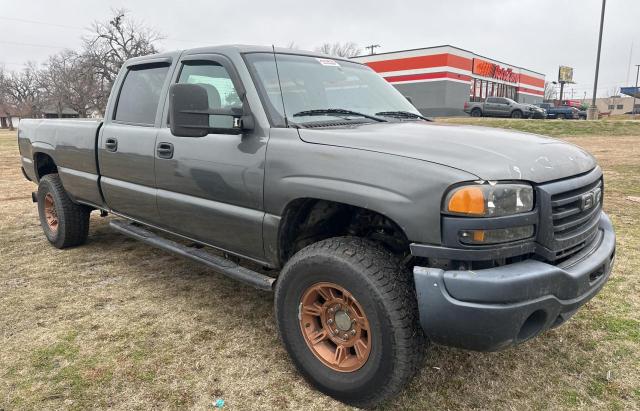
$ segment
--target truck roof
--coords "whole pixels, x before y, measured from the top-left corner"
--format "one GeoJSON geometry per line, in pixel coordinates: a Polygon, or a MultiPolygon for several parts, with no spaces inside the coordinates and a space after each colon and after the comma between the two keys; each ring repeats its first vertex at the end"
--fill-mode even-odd
{"type": "MultiPolygon", "coordinates": [[[[269,53],[273,52],[272,46],[256,45],[248,45],[236,44],[234,45],[225,45],[209,46],[187,49],[177,50],[137,57],[127,60],[127,65],[143,62],[154,61],[160,62],[164,59],[174,58],[180,55],[207,54],[213,54],[218,53],[227,55],[230,54],[239,54],[257,52],[265,52],[269,53]]],[[[280,47],[275,47],[275,51],[280,54],[289,54],[302,55],[323,58],[330,58],[336,60],[349,61],[358,64],[363,64],[356,61],[344,57],[334,56],[312,51],[280,47]]]]}

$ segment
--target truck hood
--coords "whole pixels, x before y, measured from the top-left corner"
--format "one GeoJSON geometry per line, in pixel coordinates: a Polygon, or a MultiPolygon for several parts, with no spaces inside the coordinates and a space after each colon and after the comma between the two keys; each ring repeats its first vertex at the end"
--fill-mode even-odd
{"type": "Polygon", "coordinates": [[[588,152],[574,145],[551,138],[533,134],[486,127],[420,122],[407,122],[366,124],[345,128],[299,129],[300,138],[307,143],[322,144],[391,154],[440,164],[465,171],[485,180],[503,180],[516,179],[540,183],[563,178],[586,172],[596,167],[596,161],[588,152]]]}

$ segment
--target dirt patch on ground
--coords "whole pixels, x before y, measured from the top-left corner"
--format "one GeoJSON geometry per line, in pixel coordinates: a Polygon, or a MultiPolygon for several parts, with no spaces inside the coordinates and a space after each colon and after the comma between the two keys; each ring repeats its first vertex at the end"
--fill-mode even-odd
{"type": "MultiPolygon", "coordinates": [[[[106,220],[93,214],[88,245],[64,251],[51,248],[43,236],[29,193],[35,189],[20,173],[15,133],[0,133],[0,409],[45,409],[130,408],[211,409],[215,400],[224,397],[228,409],[343,409],[347,408],[314,390],[297,374],[277,338],[270,295],[241,285],[201,266],[128,239],[109,230],[106,220]]],[[[616,267],[608,286],[567,324],[524,345],[498,353],[477,353],[439,347],[430,347],[420,374],[406,391],[384,407],[388,409],[556,409],[561,408],[640,409],[640,243],[640,205],[626,198],[640,195],[640,134],[612,136],[572,133],[569,140],[596,154],[606,173],[605,206],[615,224],[619,238],[616,267]]]]}

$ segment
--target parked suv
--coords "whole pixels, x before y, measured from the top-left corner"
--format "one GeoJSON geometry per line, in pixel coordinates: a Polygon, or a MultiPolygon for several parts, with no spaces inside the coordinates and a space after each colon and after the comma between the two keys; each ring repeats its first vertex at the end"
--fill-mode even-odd
{"type": "MultiPolygon", "coordinates": [[[[45,237],[56,248],[82,245],[88,237],[91,211],[114,215],[109,225],[118,232],[208,266],[225,275],[274,294],[275,317],[280,337],[295,366],[316,388],[348,404],[370,408],[401,391],[418,369],[427,342],[477,350],[498,350],[522,343],[564,322],[600,291],[609,277],[615,253],[615,236],[610,220],[602,210],[603,174],[592,155],[574,145],[534,134],[428,121],[391,85],[364,64],[310,52],[254,46],[218,46],[153,55],[127,60],[113,85],[104,120],[22,120],[19,125],[18,142],[24,176],[38,185],[34,196],[45,237]],[[271,276],[247,268],[246,260],[271,269],[271,276]]],[[[234,310],[240,323],[245,310],[234,310]]],[[[509,111],[523,106],[510,103],[509,111]]]]}
{"type": "Polygon", "coordinates": [[[480,117],[484,116],[489,117],[531,118],[536,117],[541,118],[545,118],[546,114],[543,109],[530,104],[518,103],[511,99],[502,97],[487,97],[484,102],[465,102],[464,111],[473,117],[480,117]]]}

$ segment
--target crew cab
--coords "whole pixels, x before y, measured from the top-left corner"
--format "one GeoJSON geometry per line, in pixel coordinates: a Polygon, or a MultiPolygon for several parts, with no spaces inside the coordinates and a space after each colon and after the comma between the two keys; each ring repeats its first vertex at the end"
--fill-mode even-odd
{"type": "Polygon", "coordinates": [[[487,97],[483,102],[465,102],[464,107],[464,111],[473,117],[499,117],[522,118],[547,118],[544,109],[531,104],[519,103],[511,99],[503,97],[487,97]]]}
{"type": "Polygon", "coordinates": [[[39,186],[33,195],[46,239],[57,248],[77,247],[87,241],[91,211],[110,216],[110,226],[122,234],[201,263],[256,288],[274,292],[275,319],[282,342],[300,373],[321,391],[349,404],[370,408],[399,392],[419,368],[428,341],[475,350],[497,350],[520,344],[566,321],[601,289],[609,277],[615,254],[615,234],[603,207],[604,173],[591,155],[579,147],[547,137],[483,127],[445,124],[426,120],[396,89],[364,64],[310,52],[254,46],[218,46],[134,58],[125,63],[115,81],[103,120],[22,120],[19,126],[18,140],[23,174],[39,186]],[[248,260],[272,270],[259,273],[248,260]]]}

